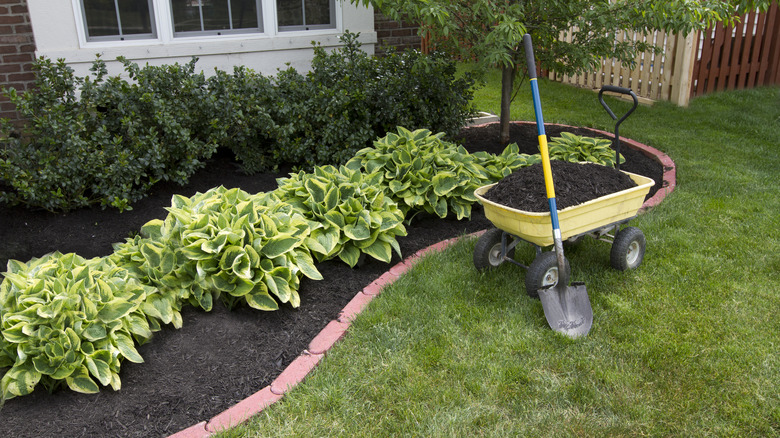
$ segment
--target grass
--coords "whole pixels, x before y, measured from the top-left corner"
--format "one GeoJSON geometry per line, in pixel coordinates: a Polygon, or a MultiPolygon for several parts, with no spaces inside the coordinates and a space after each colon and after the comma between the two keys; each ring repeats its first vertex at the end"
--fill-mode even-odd
{"type": "MultiPolygon", "coordinates": [[[[620,273],[609,268],[609,245],[588,239],[567,251],[575,280],[586,281],[594,312],[594,325],[588,337],[573,341],[548,329],[539,300],[528,299],[523,288],[524,270],[508,265],[482,275],[473,268],[471,257],[475,241],[468,238],[442,253],[430,255],[383,292],[355,322],[351,330],[301,386],[244,425],[222,433],[222,437],[267,436],[453,437],[492,436],[708,436],[780,437],[780,273],[780,87],[711,94],[693,100],[688,109],[661,102],[640,108],[621,126],[621,134],[666,151],[677,164],[678,188],[659,206],[631,222],[646,233],[648,249],[644,264],[636,271],[620,273]]],[[[541,80],[541,98],[546,121],[596,127],[610,131],[614,128],[593,92],[541,80]]],[[[496,74],[474,98],[479,109],[497,113],[498,79],[496,74]]],[[[529,93],[521,92],[513,106],[513,119],[534,120],[529,93]]],[[[610,98],[615,113],[622,114],[630,104],[610,98]]]]}

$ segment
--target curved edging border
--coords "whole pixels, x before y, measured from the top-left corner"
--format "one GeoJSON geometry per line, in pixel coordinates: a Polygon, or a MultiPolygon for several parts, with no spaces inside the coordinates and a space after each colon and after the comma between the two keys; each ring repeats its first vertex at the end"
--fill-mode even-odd
{"type": "MultiPolygon", "coordinates": [[[[429,253],[443,250],[457,241],[459,237],[442,241],[420,250],[398,263],[355,295],[353,299],[343,308],[337,319],[330,322],[310,343],[307,349],[299,356],[269,385],[207,421],[200,422],[169,437],[170,438],[205,438],[215,433],[241,424],[282,398],[285,394],[299,384],[320,362],[330,348],[344,336],[351,323],[357,316],[381,291],[416,264],[419,259],[429,253]]],[[[620,138],[622,142],[661,163],[664,169],[662,186],[654,196],[644,202],[640,211],[645,211],[659,204],[676,186],[676,166],[669,156],[657,149],[627,138],[620,138]]],[[[608,132],[593,128],[583,128],[602,134],[614,135],[608,132]]],[[[465,236],[469,237],[479,235],[481,231],[465,236]]],[[[518,124],[531,124],[534,122],[512,122],[518,124]]],[[[569,125],[553,124],[559,126],[572,127],[569,125]]]]}
{"type": "MultiPolygon", "coordinates": [[[[426,254],[443,250],[457,241],[461,237],[455,237],[422,249],[398,263],[359,292],[355,296],[340,312],[338,318],[328,323],[310,343],[307,349],[299,356],[269,385],[209,420],[200,422],[169,437],[170,438],[205,438],[217,432],[239,425],[277,401],[298,384],[317,366],[330,348],[344,336],[351,323],[357,316],[384,288],[410,269],[426,254]]],[[[467,237],[478,235],[485,231],[479,231],[466,236],[467,237]]]]}

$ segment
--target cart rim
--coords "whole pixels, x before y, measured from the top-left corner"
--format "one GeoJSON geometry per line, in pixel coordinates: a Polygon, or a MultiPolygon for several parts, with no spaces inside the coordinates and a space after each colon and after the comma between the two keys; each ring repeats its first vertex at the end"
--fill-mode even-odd
{"type": "Polygon", "coordinates": [[[492,246],[488,254],[489,263],[493,266],[499,266],[503,262],[502,249],[502,244],[503,243],[499,242],[492,246]]]}
{"type": "Polygon", "coordinates": [[[553,266],[548,269],[544,274],[542,279],[541,287],[553,286],[557,285],[559,277],[559,271],[557,266],[553,266]]]}
{"type": "Polygon", "coordinates": [[[625,259],[629,267],[630,266],[635,266],[640,256],[641,252],[641,248],[639,242],[633,241],[629,246],[626,254],[625,259]]]}

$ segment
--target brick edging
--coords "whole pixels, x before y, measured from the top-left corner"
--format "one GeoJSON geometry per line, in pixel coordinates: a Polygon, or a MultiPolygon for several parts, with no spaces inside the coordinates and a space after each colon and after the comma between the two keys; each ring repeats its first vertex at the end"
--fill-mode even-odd
{"type": "MultiPolygon", "coordinates": [[[[207,421],[202,421],[169,437],[170,438],[205,438],[219,431],[239,425],[282,398],[286,393],[302,382],[305,378],[320,362],[330,349],[345,335],[347,330],[360,312],[389,284],[406,272],[426,254],[443,250],[460,239],[456,237],[443,241],[420,250],[392,267],[362,290],[342,309],[337,319],[330,322],[312,340],[305,351],[300,355],[269,385],[207,421]]],[[[644,202],[640,210],[645,211],[659,204],[676,186],[676,167],[673,161],[664,153],[654,148],[627,138],[621,138],[622,142],[652,158],[664,166],[663,185],[654,196],[644,202]]],[[[595,128],[584,128],[602,134],[613,135],[595,128]]],[[[484,231],[480,231],[465,237],[477,236],[484,231]]],[[[512,122],[519,124],[530,124],[534,122],[512,122]]],[[[559,126],[570,126],[568,125],[553,124],[559,126]]]]}
{"type": "MultiPolygon", "coordinates": [[[[282,398],[285,394],[304,380],[307,375],[317,366],[330,349],[345,335],[348,328],[358,315],[384,288],[410,269],[424,256],[429,253],[443,250],[457,241],[459,236],[435,244],[422,249],[395,265],[359,292],[355,296],[342,310],[336,320],[332,320],[312,340],[305,351],[294,360],[272,383],[207,421],[203,421],[168,437],[172,438],[205,438],[219,431],[239,425],[282,398]]],[[[466,236],[469,237],[481,234],[483,230],[466,236]]]]}

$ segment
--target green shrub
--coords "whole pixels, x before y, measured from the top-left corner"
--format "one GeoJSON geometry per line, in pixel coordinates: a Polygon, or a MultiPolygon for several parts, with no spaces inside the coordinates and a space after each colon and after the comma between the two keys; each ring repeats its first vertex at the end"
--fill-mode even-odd
{"type": "Polygon", "coordinates": [[[374,127],[375,137],[383,136],[388,132],[392,132],[400,125],[412,130],[427,129],[433,132],[443,132],[447,138],[455,138],[468,119],[477,113],[471,103],[475,81],[470,72],[458,77],[456,64],[443,54],[436,52],[427,55],[417,51],[408,50],[401,52],[390,51],[386,56],[376,60],[378,65],[377,79],[368,100],[374,109],[372,115],[375,121],[374,127]]]}
{"type": "Polygon", "coordinates": [[[95,380],[104,386],[109,385],[117,391],[121,385],[119,374],[121,361],[144,362],[134,347],[134,340],[143,344],[160,325],[145,313],[145,309],[154,306],[163,308],[157,300],[159,293],[154,288],[142,285],[125,270],[106,258],[85,259],[74,254],[53,253],[38,259],[34,259],[26,264],[10,260],[4,281],[0,285],[0,370],[7,369],[0,383],[0,398],[7,399],[31,393],[39,383],[51,391],[64,382],[72,390],[84,393],[94,393],[100,390],[95,380]]]}
{"type": "Polygon", "coordinates": [[[358,152],[354,158],[347,163],[348,168],[369,173],[379,172],[381,176],[379,183],[386,189],[386,193],[406,212],[412,211],[416,212],[423,211],[444,218],[451,210],[458,219],[470,218],[471,206],[476,201],[474,190],[489,181],[487,173],[474,156],[469,154],[463,147],[442,140],[443,133],[432,135],[430,131],[422,129],[413,132],[399,126],[397,133],[390,133],[375,142],[373,148],[366,148],[358,152]]]}
{"type": "MultiPolygon", "coordinates": [[[[554,159],[572,162],[590,162],[599,164],[610,167],[614,167],[615,163],[615,151],[610,148],[612,142],[608,139],[580,136],[567,132],[562,132],[560,137],[551,138],[549,144],[549,151],[550,159],[554,159]]],[[[626,159],[620,154],[621,165],[626,159]]]]}
{"type": "Polygon", "coordinates": [[[77,77],[62,59],[55,63],[42,58],[36,62],[36,92],[19,93],[3,89],[19,112],[30,121],[21,136],[12,135],[13,126],[6,120],[0,120],[0,201],[55,211],[65,211],[96,204],[127,210],[160,179],[184,184],[220,144],[231,150],[247,172],[265,171],[282,165],[307,166],[345,163],[358,151],[397,126],[434,129],[454,136],[473,111],[469,103],[474,81],[469,75],[457,79],[455,63],[440,56],[408,52],[375,59],[361,50],[356,34],[346,32],[342,39],[345,47],[329,52],[316,46],[311,71],[304,76],[290,67],[271,78],[239,66],[230,74],[217,70],[210,79],[195,73],[195,59],[184,65],[140,67],[120,57],[129,80],[108,76],[104,62],[98,58],[92,66],[93,77],[77,77]]]}
{"type": "Polygon", "coordinates": [[[142,227],[141,234],[115,246],[113,257],[117,264],[124,266],[143,283],[158,288],[166,295],[174,296],[207,311],[211,310],[214,299],[221,299],[229,308],[243,301],[253,308],[264,310],[278,310],[278,301],[298,307],[300,300],[298,293],[300,277],[304,275],[313,279],[322,279],[307,248],[303,244],[313,228],[319,227],[295,212],[289,204],[280,201],[270,194],[251,195],[241,190],[218,187],[189,198],[175,195],[166,220],[153,220],[142,227]]]}
{"type": "Polygon", "coordinates": [[[361,252],[381,261],[390,262],[393,249],[400,257],[402,253],[395,237],[407,235],[403,224],[404,214],[393,201],[386,197],[380,184],[382,176],[378,171],[368,175],[345,167],[317,166],[312,173],[300,172],[278,180],[279,186],[273,193],[308,219],[323,225],[313,230],[304,243],[320,261],[338,257],[353,268],[358,263],[361,252]]]}
{"type": "Polygon", "coordinates": [[[42,58],[33,65],[37,75],[34,92],[19,94],[13,89],[3,90],[28,122],[22,136],[14,136],[8,120],[0,120],[0,201],[55,211],[66,211],[94,204],[128,210],[131,203],[143,197],[151,186],[162,179],[184,184],[215,150],[217,141],[223,134],[200,108],[210,106],[203,75],[194,73],[195,60],[185,65],[141,68],[121,58],[132,83],[118,77],[107,77],[106,65],[98,58],[92,66],[93,79],[79,77],[61,60],[55,62],[42,58]]]}
{"type": "Polygon", "coordinates": [[[358,150],[371,145],[372,141],[401,125],[413,128],[427,128],[455,135],[474,111],[470,105],[474,81],[469,75],[457,79],[455,63],[440,56],[428,56],[415,51],[375,59],[361,50],[356,34],[346,32],[342,37],[343,47],[329,52],[315,45],[311,71],[304,75],[291,68],[279,72],[272,80],[246,69],[234,70],[233,77],[219,73],[209,80],[209,88],[216,94],[222,121],[231,120],[230,135],[225,145],[231,148],[246,170],[252,172],[275,168],[282,164],[311,167],[318,165],[346,163],[358,150]]]}
{"type": "Polygon", "coordinates": [[[276,86],[271,79],[243,66],[235,66],[232,75],[217,69],[214,75],[207,79],[207,87],[213,100],[210,107],[213,117],[224,131],[220,146],[231,150],[246,172],[252,173],[275,168],[280,162],[278,140],[285,138],[276,116],[279,107],[285,105],[276,86]]]}

